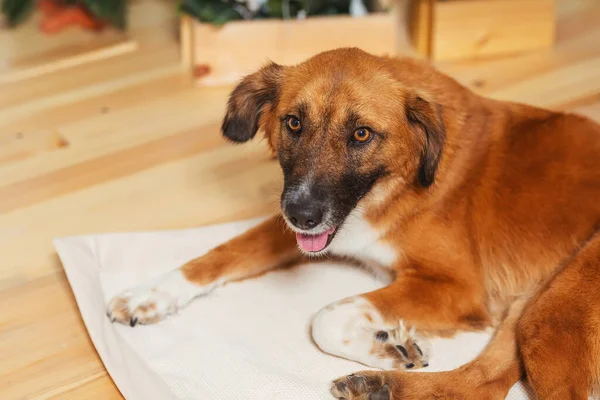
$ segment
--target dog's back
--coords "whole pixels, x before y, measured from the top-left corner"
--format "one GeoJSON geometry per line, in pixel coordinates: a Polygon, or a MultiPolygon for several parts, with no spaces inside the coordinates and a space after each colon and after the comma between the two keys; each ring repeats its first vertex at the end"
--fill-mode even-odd
{"type": "Polygon", "coordinates": [[[490,101],[494,106],[493,114],[504,123],[490,125],[490,132],[482,132],[488,145],[476,148],[468,187],[464,187],[471,197],[472,231],[479,247],[483,266],[489,266],[487,281],[492,294],[505,297],[520,293],[530,284],[545,279],[600,226],[600,125],[582,116],[539,109],[524,105],[490,101]]]}

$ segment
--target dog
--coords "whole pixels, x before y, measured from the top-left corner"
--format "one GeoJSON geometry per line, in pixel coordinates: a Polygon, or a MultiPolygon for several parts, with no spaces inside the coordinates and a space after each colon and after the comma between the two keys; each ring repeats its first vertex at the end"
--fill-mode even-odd
{"type": "Polygon", "coordinates": [[[525,376],[539,399],[585,399],[596,388],[600,374],[600,125],[581,116],[481,97],[424,62],[408,58],[378,57],[353,47],[322,52],[293,67],[270,63],[240,81],[230,95],[221,131],[230,142],[247,142],[260,131],[282,167],[284,180],[280,213],[162,277],[113,298],[108,305],[109,318],[132,326],[158,322],[221,284],[254,276],[301,257],[335,256],[388,272],[392,280],[384,288],[338,301],[317,312],[312,323],[312,335],[320,350],[376,368],[333,380],[330,392],[339,399],[402,400],[456,399],[503,399],[517,381],[525,376]],[[490,328],[495,332],[489,344],[476,359],[453,371],[431,373],[405,370],[427,367],[428,339],[490,328]]]}

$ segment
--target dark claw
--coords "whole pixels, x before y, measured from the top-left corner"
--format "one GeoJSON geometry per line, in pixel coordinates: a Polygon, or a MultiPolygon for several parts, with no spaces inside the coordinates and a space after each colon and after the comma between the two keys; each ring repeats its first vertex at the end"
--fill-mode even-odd
{"type": "Polygon", "coordinates": [[[414,363],[411,362],[411,363],[405,365],[406,369],[411,369],[415,366],[414,363]]]}
{"type": "Polygon", "coordinates": [[[114,317],[110,317],[111,324],[112,322],[113,324],[116,320],[116,318],[114,317]]]}
{"type": "Polygon", "coordinates": [[[389,387],[386,383],[385,385],[375,392],[371,393],[369,396],[369,400],[389,400],[390,398],[390,394],[389,387]]]}
{"type": "Polygon", "coordinates": [[[375,335],[376,340],[381,342],[385,342],[388,340],[389,336],[388,332],[382,331],[378,331],[375,335]]]}
{"type": "Polygon", "coordinates": [[[136,317],[132,317],[134,318],[131,318],[130,322],[130,326],[133,327],[137,324],[138,320],[138,318],[136,317]]]}
{"type": "Polygon", "coordinates": [[[430,365],[428,364],[430,363],[426,362],[424,364],[423,362],[423,367],[427,367],[430,365]]]}
{"type": "Polygon", "coordinates": [[[408,358],[408,353],[406,349],[404,349],[406,348],[400,345],[396,345],[396,348],[403,354],[405,358],[408,358]]]}
{"type": "Polygon", "coordinates": [[[423,353],[419,346],[415,343],[414,346],[420,355],[423,356],[423,353]]]}

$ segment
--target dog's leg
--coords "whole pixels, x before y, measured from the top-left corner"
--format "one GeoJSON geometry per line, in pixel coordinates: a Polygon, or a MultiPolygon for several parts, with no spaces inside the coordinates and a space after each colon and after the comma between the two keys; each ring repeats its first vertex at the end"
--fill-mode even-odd
{"type": "Polygon", "coordinates": [[[325,352],[362,363],[369,366],[385,369],[410,369],[428,366],[429,345],[426,336],[452,333],[461,330],[472,330],[476,328],[484,328],[489,322],[480,297],[475,295],[476,290],[444,279],[436,283],[427,277],[403,276],[385,288],[373,292],[339,301],[324,308],[315,316],[312,326],[312,333],[315,343],[325,352]]]}
{"type": "Polygon", "coordinates": [[[340,378],[333,382],[331,392],[337,399],[356,400],[429,400],[433,399],[454,400],[503,400],[512,386],[520,379],[523,373],[519,359],[515,333],[517,322],[528,299],[525,297],[518,300],[513,304],[488,345],[476,359],[453,371],[430,373],[408,373],[400,371],[364,371],[340,378]]]}
{"type": "Polygon", "coordinates": [[[520,347],[528,379],[539,400],[586,400],[592,385],[598,382],[600,369],[600,301],[598,297],[600,290],[600,234],[597,234],[569,263],[533,301],[526,309],[517,329],[520,347]]]}
{"type": "Polygon", "coordinates": [[[540,400],[587,399],[588,393],[599,378],[599,364],[600,331],[599,327],[600,303],[596,298],[600,288],[600,234],[596,234],[569,262],[552,280],[546,287],[533,297],[526,295],[512,304],[507,315],[486,348],[475,360],[453,371],[437,373],[420,373],[408,374],[397,371],[374,372],[365,371],[337,379],[332,386],[332,394],[339,399],[418,400],[441,399],[464,400],[503,400],[512,386],[522,377],[526,376],[540,400]]]}
{"type": "Polygon", "coordinates": [[[277,267],[299,256],[294,234],[287,230],[278,215],[269,219],[244,233],[213,249],[203,256],[190,261],[181,267],[143,285],[131,289],[113,298],[108,305],[108,316],[113,320],[133,326],[138,323],[143,324],[155,323],[182,308],[194,298],[206,294],[225,282],[238,280],[257,275],[277,267]]]}

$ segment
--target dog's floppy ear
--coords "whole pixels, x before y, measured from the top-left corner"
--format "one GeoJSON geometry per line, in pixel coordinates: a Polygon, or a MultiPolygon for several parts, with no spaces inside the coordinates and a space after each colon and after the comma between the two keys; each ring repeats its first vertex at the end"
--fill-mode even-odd
{"type": "Polygon", "coordinates": [[[222,125],[222,132],[225,137],[235,142],[245,142],[254,137],[259,127],[261,115],[267,107],[272,106],[276,101],[279,89],[281,71],[283,67],[274,63],[270,63],[255,73],[247,76],[240,82],[230,95],[227,105],[226,113],[222,125]]]}
{"type": "Polygon", "coordinates": [[[445,139],[445,129],[442,116],[442,109],[441,105],[425,100],[422,96],[417,95],[412,95],[407,99],[406,106],[406,114],[409,125],[425,134],[425,139],[418,171],[418,180],[421,186],[427,188],[433,184],[438,166],[441,157],[445,139]]]}

